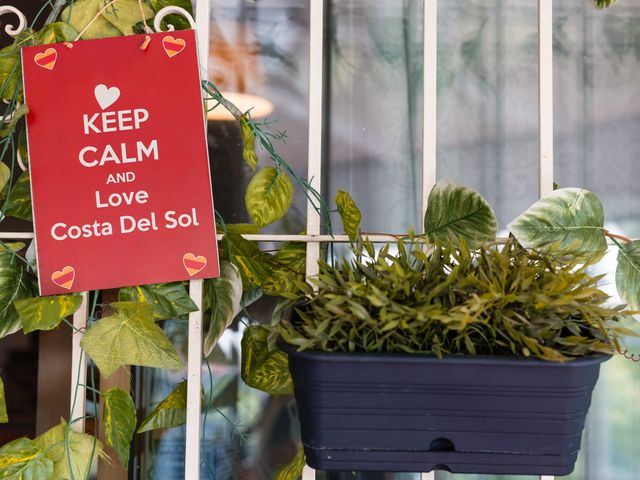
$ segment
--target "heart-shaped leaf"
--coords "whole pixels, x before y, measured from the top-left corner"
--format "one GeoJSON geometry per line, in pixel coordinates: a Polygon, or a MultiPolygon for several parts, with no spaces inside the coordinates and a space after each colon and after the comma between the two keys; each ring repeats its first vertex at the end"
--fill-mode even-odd
{"type": "Polygon", "coordinates": [[[25,171],[20,176],[9,192],[4,209],[2,213],[6,216],[9,216],[28,221],[32,221],[32,210],[29,172],[25,171]]]}
{"type": "Polygon", "coordinates": [[[441,180],[433,188],[429,196],[425,220],[425,232],[432,241],[446,242],[451,240],[462,239],[472,248],[495,240],[497,229],[497,221],[494,213],[487,201],[476,191],[468,187],[457,184],[449,180],[441,180]]]}
{"type": "Polygon", "coordinates": [[[154,305],[154,316],[156,320],[173,319],[177,319],[191,312],[197,311],[197,307],[190,297],[185,285],[181,282],[168,283],[121,288],[118,295],[119,301],[130,301],[145,302],[154,305]]]}
{"type": "Polygon", "coordinates": [[[205,357],[210,355],[220,337],[236,316],[241,311],[241,303],[243,288],[242,280],[238,268],[230,262],[222,261],[220,264],[220,277],[209,280],[210,285],[211,311],[211,316],[207,332],[204,341],[204,345],[203,349],[205,357]]]}
{"type": "MultiPolygon", "coordinates": [[[[90,459],[106,458],[101,442],[90,435],[73,431],[68,431],[67,423],[63,420],[60,424],[52,428],[35,439],[33,442],[53,464],[53,474],[51,478],[57,480],[86,479],[90,473],[91,464],[90,459]]],[[[41,477],[32,477],[36,479],[41,477]]]]}
{"type": "Polygon", "coordinates": [[[28,272],[26,263],[17,256],[16,252],[24,248],[24,244],[20,243],[6,243],[0,245],[0,338],[4,337],[19,330],[21,326],[20,318],[15,308],[14,303],[15,300],[32,297],[37,294],[34,278],[28,272]]]}
{"type": "Polygon", "coordinates": [[[38,34],[38,40],[40,44],[48,44],[73,41],[77,37],[78,33],[72,26],[64,22],[55,22],[45,26],[38,34]]]}
{"type": "Polygon", "coordinates": [[[305,464],[305,458],[304,449],[301,447],[297,452],[294,458],[289,464],[284,466],[277,471],[274,477],[275,480],[297,480],[301,478],[305,464]]]}
{"type": "Polygon", "coordinates": [[[7,412],[5,395],[4,384],[1,378],[0,379],[0,423],[8,423],[8,417],[7,412]]]}
{"type": "Polygon", "coordinates": [[[263,227],[276,221],[284,216],[288,210],[293,200],[294,187],[288,175],[284,172],[274,167],[266,167],[261,170],[253,177],[248,186],[245,198],[246,208],[254,223],[260,227],[263,227]]]}
{"type": "Polygon", "coordinates": [[[136,427],[137,422],[135,405],[129,394],[120,388],[116,387],[105,392],[103,396],[104,403],[103,418],[104,432],[106,443],[114,448],[123,466],[128,467],[130,451],[130,446],[136,427]]]}
{"type": "Polygon", "coordinates": [[[17,300],[14,301],[14,305],[19,315],[22,324],[23,332],[28,333],[38,330],[51,330],[55,328],[67,317],[73,314],[80,306],[82,302],[82,297],[77,295],[62,295],[58,296],[39,297],[17,300]]]}
{"type": "Polygon", "coordinates": [[[288,358],[286,353],[276,348],[269,350],[268,343],[269,331],[262,325],[252,325],[245,329],[241,343],[242,359],[241,374],[244,381],[247,385],[275,396],[293,394],[293,386],[288,366],[288,358]]]}
{"type": "Polygon", "coordinates": [[[10,179],[11,174],[10,170],[6,164],[0,162],[0,198],[5,198],[8,184],[10,179]]]}
{"type": "Polygon", "coordinates": [[[170,428],[184,424],[186,420],[187,390],[187,381],[183,381],[163,400],[155,407],[152,411],[142,422],[137,432],[140,433],[162,428],[170,428]]]}
{"type": "Polygon", "coordinates": [[[640,239],[620,246],[617,259],[618,263],[616,274],[616,287],[621,298],[634,310],[640,310],[640,239]]]}
{"type": "Polygon", "coordinates": [[[583,256],[599,256],[606,250],[606,239],[604,233],[604,212],[600,200],[592,193],[584,189],[572,188],[564,188],[556,190],[541,199],[508,225],[508,229],[516,238],[521,245],[527,248],[548,252],[561,253],[583,256]]]}
{"type": "Polygon", "coordinates": [[[351,242],[355,242],[360,234],[360,225],[362,216],[360,211],[352,197],[346,191],[338,190],[336,197],[336,203],[343,225],[345,233],[347,234],[351,242]]]}
{"type": "Polygon", "coordinates": [[[53,477],[54,468],[53,463],[50,459],[43,455],[43,451],[31,440],[26,438],[19,438],[8,443],[0,448],[0,477],[4,480],[51,480],[62,477],[53,477]]]}
{"type": "Polygon", "coordinates": [[[150,304],[138,302],[117,302],[110,305],[117,312],[113,315],[99,320],[88,329],[81,340],[81,345],[89,357],[95,362],[103,376],[108,377],[119,367],[125,365],[136,365],[157,368],[177,369],[182,367],[182,363],[176,351],[162,330],[154,321],[154,307],[150,304]]]}
{"type": "MultiPolygon", "coordinates": [[[[83,31],[92,20],[94,21],[89,28],[83,33],[82,39],[94,39],[120,36],[121,32],[102,16],[97,14],[104,6],[103,0],[76,0],[63,10],[60,16],[61,21],[66,22],[78,32],[83,31]]],[[[108,8],[115,11],[115,4],[108,8]]],[[[138,17],[136,21],[140,21],[140,15],[138,12],[138,17]]]]}

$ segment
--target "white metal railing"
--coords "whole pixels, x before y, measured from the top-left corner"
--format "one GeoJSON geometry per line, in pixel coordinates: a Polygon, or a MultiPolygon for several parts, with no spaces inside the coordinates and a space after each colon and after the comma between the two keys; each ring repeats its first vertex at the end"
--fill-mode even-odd
{"type": "MultiPolygon", "coordinates": [[[[539,127],[540,131],[539,188],[541,196],[553,190],[553,0],[538,0],[539,68],[539,127]]],[[[436,181],[437,110],[437,0],[424,0],[423,26],[424,30],[424,99],[422,195],[422,208],[424,213],[430,190],[436,181]]],[[[322,175],[323,73],[324,15],[324,0],[310,0],[310,34],[309,137],[308,176],[313,187],[320,192],[322,175]]],[[[189,316],[187,425],[186,429],[185,478],[191,480],[200,479],[200,442],[202,313],[196,312],[189,316]]],[[[307,235],[246,235],[250,240],[283,242],[290,241],[307,241],[307,275],[317,274],[317,261],[320,255],[320,243],[348,241],[345,235],[330,236],[320,234],[320,216],[310,200],[307,207],[307,235]]],[[[80,347],[81,332],[74,333],[72,357],[72,404],[71,419],[84,417],[86,392],[85,387],[86,359],[80,347]]],[[[211,0],[196,0],[196,22],[202,75],[206,78],[209,47],[209,33],[211,0]]],[[[14,7],[1,6],[0,15],[9,11],[17,15],[19,23],[15,28],[8,25],[5,32],[13,36],[26,27],[24,16],[14,7]]],[[[87,294],[83,293],[83,305],[74,316],[74,326],[81,330],[86,326],[88,313],[87,294]]],[[[202,298],[202,280],[190,281],[190,295],[199,306],[202,298]]],[[[34,234],[22,232],[1,232],[0,239],[32,239],[34,234]]],[[[386,235],[370,235],[371,240],[386,241],[394,237],[386,235]]],[[[422,480],[434,480],[435,472],[421,473],[422,480]]],[[[306,480],[313,478],[315,473],[307,468],[302,476],[306,480]]],[[[84,429],[84,421],[74,423],[75,428],[84,429]]],[[[553,480],[552,476],[541,476],[539,480],[553,480]]]]}

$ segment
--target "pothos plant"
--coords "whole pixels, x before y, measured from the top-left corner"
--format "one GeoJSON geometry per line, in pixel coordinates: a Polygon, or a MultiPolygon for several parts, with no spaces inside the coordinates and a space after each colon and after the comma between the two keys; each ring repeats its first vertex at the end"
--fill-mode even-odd
{"type": "MultiPolygon", "coordinates": [[[[262,294],[291,299],[305,275],[305,245],[298,243],[285,243],[274,253],[263,252],[258,244],[242,237],[281,219],[291,207],[296,184],[321,215],[330,234],[329,209],[321,195],[280,156],[273,145],[284,136],[251,118],[251,111],[244,112],[228,101],[212,83],[203,81],[207,109],[226,108],[237,120],[244,142],[243,160],[254,174],[246,190],[245,202],[252,224],[226,224],[221,216],[217,217],[219,232],[225,234],[220,244],[222,277],[205,281],[203,308],[207,328],[202,352],[206,358],[237,315],[262,294]],[[261,166],[256,149],[260,147],[270,164],[261,166]]],[[[172,369],[181,367],[180,356],[157,323],[166,319],[184,318],[196,309],[183,282],[128,287],[118,290],[118,301],[107,306],[100,303],[100,292],[92,292],[89,325],[85,332],[76,332],[67,319],[82,303],[78,295],[37,296],[37,270],[32,247],[20,242],[4,242],[0,244],[0,336],[69,327],[69,334],[83,334],[81,346],[92,361],[92,377],[94,364],[105,378],[125,365],[172,369]]],[[[47,23],[39,32],[29,28],[17,36],[13,44],[0,51],[0,96],[6,105],[0,135],[0,157],[9,161],[0,164],[0,198],[2,216],[32,221],[26,135],[22,119],[29,109],[23,102],[20,49],[25,46],[144,33],[140,11],[149,22],[161,8],[172,4],[191,11],[190,0],[59,0],[45,2],[39,16],[48,13],[47,23]]],[[[606,248],[606,236],[619,245],[618,286],[622,296],[636,309],[640,304],[640,246],[605,231],[602,207],[593,194],[579,189],[563,189],[540,201],[511,224],[509,228],[523,246],[536,249],[570,250],[585,255],[600,255],[606,248]]],[[[0,478],[86,479],[94,457],[107,458],[103,446],[93,435],[74,431],[70,425],[82,419],[70,418],[59,423],[35,439],[20,438],[0,447],[0,478]]],[[[129,392],[119,388],[100,391],[92,379],[90,388],[96,406],[98,396],[102,397],[105,410],[91,412],[96,422],[101,418],[106,442],[115,449],[118,458],[110,460],[128,465],[130,444],[135,433],[184,424],[186,412],[186,383],[179,384],[146,418],[140,420],[129,392]]],[[[434,239],[464,238],[470,246],[494,240],[498,224],[489,206],[475,191],[447,182],[437,184],[431,195],[425,219],[425,235],[434,239]]],[[[246,329],[242,342],[243,355],[242,376],[247,383],[277,396],[293,392],[285,353],[268,346],[268,331],[254,324],[246,329]]],[[[354,240],[359,233],[360,213],[347,192],[340,192],[335,200],[346,232],[354,240]]],[[[278,471],[278,478],[297,478],[304,464],[304,457],[300,450],[292,463],[278,471]]],[[[4,400],[6,395],[0,378],[0,423],[9,421],[4,400]]],[[[166,19],[177,28],[188,28],[188,22],[175,15],[166,19]]],[[[596,2],[601,8],[614,2],[596,2]]]]}

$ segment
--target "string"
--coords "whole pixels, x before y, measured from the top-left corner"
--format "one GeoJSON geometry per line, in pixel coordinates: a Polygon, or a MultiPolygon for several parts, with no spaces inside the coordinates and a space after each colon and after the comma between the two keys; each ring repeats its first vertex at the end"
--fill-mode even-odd
{"type": "MultiPolygon", "coordinates": [[[[88,30],[93,24],[102,14],[106,9],[118,1],[116,0],[112,0],[103,6],[97,13],[87,24],[74,40],[74,42],[80,40],[81,38],[88,30]]],[[[148,34],[151,31],[147,23],[144,13],[143,5],[142,4],[142,0],[138,0],[141,16],[145,31],[147,34],[144,41],[140,48],[145,51],[151,41],[151,37],[148,34]]],[[[73,44],[69,42],[63,43],[69,48],[73,48],[73,44]]]]}

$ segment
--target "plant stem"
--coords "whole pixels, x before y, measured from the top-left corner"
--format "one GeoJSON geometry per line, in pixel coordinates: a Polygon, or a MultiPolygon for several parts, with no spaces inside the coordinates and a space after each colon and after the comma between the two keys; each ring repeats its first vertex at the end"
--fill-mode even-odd
{"type": "Polygon", "coordinates": [[[627,237],[609,232],[609,230],[605,229],[604,230],[604,235],[610,238],[619,246],[620,246],[617,241],[616,243],[614,239],[618,239],[623,241],[627,243],[631,243],[633,241],[627,237]]]}

